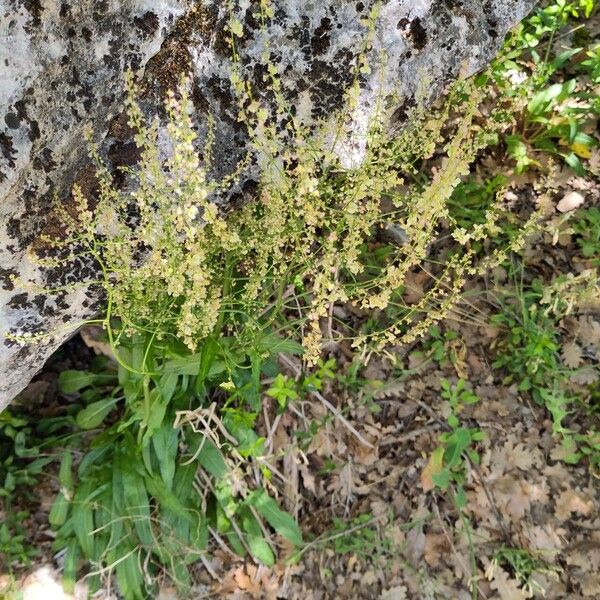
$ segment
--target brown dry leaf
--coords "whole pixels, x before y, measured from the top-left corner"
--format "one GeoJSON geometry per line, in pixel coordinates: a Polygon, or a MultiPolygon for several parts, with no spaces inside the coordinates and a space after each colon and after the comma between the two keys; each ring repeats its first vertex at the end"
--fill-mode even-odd
{"type": "Polygon", "coordinates": [[[588,161],[588,167],[591,172],[600,177],[600,150],[597,148],[591,150],[591,155],[588,161]]]}
{"type": "Polygon", "coordinates": [[[567,555],[566,560],[567,564],[571,566],[576,566],[580,567],[584,570],[591,570],[594,572],[600,572],[600,548],[595,547],[590,549],[575,550],[567,555]]]}
{"type": "Polygon", "coordinates": [[[423,491],[427,492],[431,490],[435,487],[432,477],[443,470],[443,466],[444,448],[437,448],[431,455],[427,464],[421,473],[420,478],[423,491]]]}
{"type": "Polygon", "coordinates": [[[407,557],[411,564],[416,567],[419,565],[425,549],[426,537],[420,528],[415,527],[409,531],[406,537],[407,545],[407,557]]]}
{"type": "Polygon", "coordinates": [[[536,453],[525,447],[524,443],[518,443],[513,446],[508,454],[508,462],[513,466],[524,471],[528,471],[533,465],[536,457],[536,453]]]}
{"type": "Polygon", "coordinates": [[[594,508],[594,501],[578,490],[567,490],[561,494],[556,502],[555,516],[562,521],[567,520],[571,514],[575,512],[584,515],[589,515],[594,508]]]}
{"type": "Polygon", "coordinates": [[[430,275],[422,271],[416,273],[411,271],[406,274],[404,283],[405,289],[403,296],[404,301],[408,304],[416,304],[425,296],[425,286],[431,279],[430,275]]]}
{"type": "Polygon", "coordinates": [[[535,201],[538,207],[544,215],[551,215],[555,210],[555,205],[551,198],[549,194],[543,193],[537,196],[535,201]]]}
{"type": "Polygon", "coordinates": [[[549,499],[549,491],[547,481],[544,479],[539,482],[533,483],[528,484],[530,498],[531,502],[537,502],[546,503],[549,499]]]}
{"type": "Polygon", "coordinates": [[[419,351],[414,351],[409,354],[408,359],[408,369],[413,370],[417,369],[426,363],[427,359],[427,355],[423,352],[419,351]]]}
{"type": "Polygon", "coordinates": [[[510,516],[516,521],[522,519],[529,510],[530,506],[530,500],[527,488],[528,487],[519,481],[519,485],[515,486],[515,492],[506,505],[507,510],[510,516]]]}
{"type": "Polygon", "coordinates": [[[542,526],[536,525],[527,529],[525,534],[530,543],[530,549],[542,553],[544,557],[549,558],[558,553],[563,546],[562,536],[567,532],[562,529],[555,529],[549,524],[542,526]]]}
{"type": "Polygon", "coordinates": [[[393,382],[389,383],[385,382],[383,386],[376,390],[373,394],[373,398],[377,400],[395,397],[403,397],[405,390],[405,384],[402,382],[393,382]]]}
{"type": "Polygon", "coordinates": [[[315,477],[304,463],[299,465],[299,470],[302,478],[302,482],[305,488],[310,491],[316,496],[318,496],[315,477]]]}
{"type": "Polygon", "coordinates": [[[361,579],[361,585],[366,586],[374,585],[378,582],[378,578],[376,574],[373,570],[369,570],[364,573],[364,574],[361,579]]]}
{"type": "Polygon", "coordinates": [[[379,600],[407,600],[407,588],[404,586],[397,586],[383,591],[381,595],[379,600]]]}
{"type": "Polygon", "coordinates": [[[581,582],[581,590],[584,596],[598,599],[600,596],[600,573],[586,573],[583,578],[581,582]]]}
{"type": "MultiPolygon", "coordinates": [[[[567,469],[564,463],[560,462],[557,462],[553,465],[549,465],[544,468],[542,472],[544,476],[551,478],[559,482],[563,482],[569,480],[571,476],[571,472],[567,469]]],[[[554,461],[559,459],[555,459],[551,454],[551,457],[554,461]]],[[[563,446],[559,445],[554,448],[560,448],[563,446]]]]}
{"type": "Polygon", "coordinates": [[[565,366],[572,369],[577,369],[582,364],[583,360],[582,352],[580,347],[574,342],[569,342],[563,345],[561,352],[562,361],[565,366]]]}
{"type": "Polygon", "coordinates": [[[256,572],[256,568],[251,565],[246,565],[247,573],[243,566],[235,570],[234,579],[239,589],[243,590],[254,596],[260,593],[260,585],[258,581],[253,581],[253,577],[256,572]]]}
{"type": "Polygon", "coordinates": [[[388,531],[388,535],[389,539],[393,542],[394,546],[399,547],[403,545],[406,539],[406,535],[398,524],[397,524],[390,527],[388,531]]]}
{"type": "Polygon", "coordinates": [[[365,466],[373,465],[379,458],[379,452],[377,447],[373,448],[366,447],[353,437],[349,439],[349,446],[353,459],[358,463],[365,466]]]}
{"type": "Polygon", "coordinates": [[[93,350],[98,355],[103,355],[114,361],[115,361],[113,349],[106,339],[106,335],[103,329],[98,326],[87,326],[80,330],[80,335],[86,346],[93,350]]]}
{"type": "Polygon", "coordinates": [[[500,475],[515,468],[525,471],[529,471],[534,464],[538,462],[539,458],[539,452],[533,451],[525,446],[522,442],[516,442],[516,438],[511,435],[502,448],[493,449],[490,462],[492,470],[495,474],[500,475]]]}
{"type": "Polygon", "coordinates": [[[450,547],[447,537],[442,533],[431,533],[426,535],[424,555],[425,560],[430,566],[434,568],[439,566],[442,558],[446,555],[450,547]]]}
{"type": "Polygon", "coordinates": [[[579,325],[580,325],[578,337],[581,342],[586,346],[600,346],[600,322],[592,316],[587,315],[579,318],[579,325]]]}
{"type": "Polygon", "coordinates": [[[501,568],[496,568],[490,586],[491,584],[492,589],[496,590],[501,600],[526,600],[528,597],[526,593],[519,587],[519,582],[513,579],[501,568]]]}
{"type": "Polygon", "coordinates": [[[572,374],[569,379],[574,383],[581,385],[590,385],[596,383],[600,378],[599,374],[593,367],[583,369],[572,374]]]}
{"type": "Polygon", "coordinates": [[[584,204],[585,200],[584,196],[578,192],[572,191],[563,196],[563,197],[558,203],[556,207],[559,212],[564,213],[574,210],[578,208],[584,204]]]}
{"type": "Polygon", "coordinates": [[[504,475],[494,484],[494,491],[496,491],[498,500],[504,505],[506,511],[510,516],[513,521],[518,521],[524,517],[530,507],[530,502],[529,491],[527,483],[516,479],[510,475],[504,475]]]}

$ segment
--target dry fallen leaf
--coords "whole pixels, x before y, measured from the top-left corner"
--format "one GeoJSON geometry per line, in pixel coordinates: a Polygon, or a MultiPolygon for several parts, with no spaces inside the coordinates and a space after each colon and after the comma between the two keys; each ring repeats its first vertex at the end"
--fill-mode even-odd
{"type": "Polygon", "coordinates": [[[443,468],[444,448],[437,448],[431,455],[427,464],[421,473],[420,479],[422,488],[425,493],[431,490],[435,487],[435,483],[433,481],[433,476],[439,474],[443,468]]]}
{"type": "Polygon", "coordinates": [[[592,316],[587,315],[579,318],[579,332],[578,337],[585,346],[600,346],[600,322],[592,316]]]}
{"type": "Polygon", "coordinates": [[[600,572],[600,548],[595,547],[593,548],[585,548],[581,550],[577,550],[573,551],[567,555],[566,560],[567,564],[571,566],[577,566],[585,570],[591,569],[595,572],[600,572]]]}
{"type": "Polygon", "coordinates": [[[407,600],[407,588],[404,586],[397,586],[383,591],[380,597],[380,600],[407,600]]]}
{"type": "Polygon", "coordinates": [[[598,599],[600,596],[600,573],[586,573],[581,582],[581,590],[584,596],[598,599]]]}
{"type": "Polygon", "coordinates": [[[501,568],[496,568],[490,586],[497,591],[501,600],[524,600],[529,597],[519,586],[519,582],[513,579],[501,568]]]}
{"type": "Polygon", "coordinates": [[[574,210],[582,205],[585,201],[584,196],[578,192],[572,191],[563,196],[563,198],[558,202],[557,207],[557,211],[564,213],[574,210]]]}
{"type": "Polygon", "coordinates": [[[575,342],[569,342],[564,344],[562,348],[561,355],[563,363],[566,367],[573,369],[577,369],[581,365],[583,361],[582,352],[580,348],[575,342]]]}
{"type": "Polygon", "coordinates": [[[433,568],[438,567],[440,563],[449,550],[450,546],[447,537],[442,533],[429,533],[426,537],[424,556],[426,562],[433,568]]]}
{"type": "Polygon", "coordinates": [[[582,493],[576,490],[567,490],[560,495],[556,502],[556,507],[555,514],[558,519],[562,521],[567,520],[573,512],[585,515],[589,515],[594,508],[594,501],[586,496],[582,493]]]}

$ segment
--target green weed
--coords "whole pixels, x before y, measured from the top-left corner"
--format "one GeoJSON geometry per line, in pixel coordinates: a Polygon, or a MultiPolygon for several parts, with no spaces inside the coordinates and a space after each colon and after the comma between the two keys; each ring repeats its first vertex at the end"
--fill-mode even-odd
{"type": "Polygon", "coordinates": [[[491,317],[491,323],[500,327],[506,333],[500,337],[495,347],[496,359],[493,364],[493,368],[505,368],[509,373],[503,382],[509,383],[516,379],[519,391],[530,391],[536,401],[541,401],[540,389],[546,387],[548,382],[561,377],[561,370],[558,353],[560,347],[556,327],[556,322],[537,304],[542,296],[539,290],[542,283],[538,282],[535,289],[518,291],[515,299],[517,306],[505,305],[503,311],[491,317]]]}
{"type": "Polygon", "coordinates": [[[189,566],[205,557],[211,536],[222,540],[240,556],[248,555],[264,564],[273,565],[276,559],[273,543],[268,536],[269,527],[296,546],[303,542],[298,526],[260,486],[251,491],[243,482],[243,465],[264,455],[263,439],[254,432],[256,414],[261,405],[261,374],[278,351],[301,351],[297,347],[271,334],[255,340],[256,353],[250,355],[231,338],[210,339],[193,355],[181,343],[167,343],[139,335],[120,342],[118,373],[109,365],[105,373],[67,372],[60,377],[63,392],[85,397],[88,403],[76,416],[77,426],[92,433],[84,456],[74,465],[70,451],[65,452],[59,474],[61,490],[50,512],[50,522],[57,531],[55,550],[66,549],[64,577],[68,590],[73,587],[82,558],[93,566],[87,577],[93,589],[99,586],[103,574],[114,571],[124,598],[146,598],[159,575],[170,577],[180,589],[190,586],[189,566]],[[213,399],[221,396],[219,409],[213,399]],[[110,381],[117,387],[105,386],[110,381]]]}
{"type": "Polygon", "coordinates": [[[538,593],[544,595],[545,591],[532,577],[536,574],[547,574],[556,577],[560,568],[550,564],[542,558],[535,555],[524,549],[518,548],[511,548],[503,546],[495,552],[486,574],[491,580],[494,570],[499,566],[509,572],[516,580],[520,582],[525,592],[532,596],[538,593]]]}
{"type": "Polygon", "coordinates": [[[539,158],[542,154],[558,156],[580,175],[586,171],[584,161],[590,158],[592,149],[598,146],[598,140],[588,133],[589,126],[599,115],[599,107],[593,87],[597,76],[598,60],[596,47],[571,47],[554,54],[554,43],[558,33],[569,24],[578,24],[579,38],[584,38],[586,22],[596,7],[596,0],[554,0],[537,9],[523,22],[509,40],[504,51],[491,68],[497,85],[503,88],[513,87],[507,93],[522,100],[524,109],[512,133],[504,137],[508,154],[515,160],[517,172],[522,172],[533,166],[544,169],[539,158]],[[586,61],[573,62],[583,51],[588,56],[586,61]]]}
{"type": "MultiPolygon", "coordinates": [[[[575,464],[587,457],[591,466],[596,470],[600,464],[598,433],[594,430],[584,433],[576,433],[565,425],[566,420],[579,409],[590,410],[578,394],[573,392],[568,386],[569,378],[573,371],[562,365],[558,354],[560,347],[559,321],[573,306],[570,296],[582,298],[587,294],[584,278],[571,291],[567,285],[576,280],[558,277],[552,285],[543,285],[541,281],[535,280],[527,287],[522,282],[516,285],[512,304],[504,303],[500,312],[492,316],[491,321],[502,329],[494,345],[496,357],[493,367],[506,369],[508,373],[503,383],[517,382],[519,391],[529,393],[536,402],[546,408],[552,417],[553,433],[559,437],[565,450],[565,462],[575,464]]],[[[597,294],[596,278],[592,276],[592,293],[597,294]]]]}
{"type": "Polygon", "coordinates": [[[593,266],[600,266],[600,208],[594,206],[587,209],[577,211],[575,223],[572,225],[576,235],[576,241],[581,251],[583,257],[591,259],[593,266]]]}
{"type": "Polygon", "coordinates": [[[425,481],[431,480],[432,484],[444,491],[451,490],[456,508],[462,511],[466,504],[466,497],[463,485],[466,479],[466,471],[469,461],[479,465],[479,456],[474,446],[485,437],[482,431],[476,428],[466,428],[461,425],[459,415],[465,406],[477,403],[479,399],[475,394],[466,388],[466,383],[462,378],[453,386],[445,378],[442,382],[442,397],[450,403],[451,412],[447,420],[449,431],[441,434],[439,440],[440,444],[434,451],[424,472],[425,481]]]}

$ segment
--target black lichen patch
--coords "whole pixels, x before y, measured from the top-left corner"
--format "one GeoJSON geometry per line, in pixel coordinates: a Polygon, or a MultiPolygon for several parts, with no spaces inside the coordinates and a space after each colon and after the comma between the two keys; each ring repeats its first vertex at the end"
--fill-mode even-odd
{"type": "Polygon", "coordinates": [[[15,163],[16,151],[14,148],[13,140],[11,136],[9,136],[3,132],[0,132],[0,152],[11,168],[15,168],[15,163]]]}
{"type": "Polygon", "coordinates": [[[312,51],[315,56],[322,55],[328,50],[331,45],[331,40],[330,33],[332,29],[332,20],[326,17],[321,20],[320,24],[315,31],[311,43],[312,51]]]}
{"type": "Polygon", "coordinates": [[[308,86],[313,104],[312,117],[316,119],[324,118],[343,105],[346,91],[353,81],[353,66],[354,54],[348,49],[341,49],[335,55],[332,61],[323,61],[315,58],[311,64],[307,79],[308,86]]]}
{"type": "Polygon", "coordinates": [[[407,98],[394,112],[391,120],[393,125],[405,123],[408,119],[410,111],[412,108],[416,107],[417,103],[414,98],[407,98]]]}
{"type": "Polygon", "coordinates": [[[130,167],[135,165],[139,162],[142,153],[134,141],[118,141],[113,143],[108,150],[108,157],[112,164],[113,168],[130,167]]]}
{"type": "Polygon", "coordinates": [[[134,18],[134,23],[137,28],[141,33],[143,38],[149,37],[155,33],[159,27],[160,23],[158,16],[154,13],[148,10],[143,16],[134,18]]]}
{"type": "Polygon", "coordinates": [[[17,310],[21,310],[26,309],[31,307],[31,303],[28,293],[24,292],[15,295],[8,301],[7,306],[12,309],[17,310]]]}
{"type": "Polygon", "coordinates": [[[53,156],[52,151],[46,147],[37,155],[35,157],[32,164],[35,170],[42,170],[46,173],[50,173],[56,166],[53,156]]]}
{"type": "Polygon", "coordinates": [[[423,26],[420,18],[416,17],[411,21],[409,28],[409,34],[414,47],[418,50],[422,50],[427,44],[428,37],[426,29],[423,26]]]}
{"type": "Polygon", "coordinates": [[[18,277],[18,272],[14,269],[6,269],[0,267],[0,287],[4,290],[9,291],[13,291],[15,287],[13,281],[13,277],[18,277]]]}
{"type": "Polygon", "coordinates": [[[39,27],[41,24],[41,17],[43,10],[43,8],[41,0],[23,0],[23,4],[28,12],[30,13],[31,19],[28,25],[27,29],[30,30],[39,27]]]}
{"type": "Polygon", "coordinates": [[[20,121],[21,121],[18,114],[16,113],[10,112],[5,115],[5,122],[8,127],[12,129],[18,129],[20,125],[20,121]]]}

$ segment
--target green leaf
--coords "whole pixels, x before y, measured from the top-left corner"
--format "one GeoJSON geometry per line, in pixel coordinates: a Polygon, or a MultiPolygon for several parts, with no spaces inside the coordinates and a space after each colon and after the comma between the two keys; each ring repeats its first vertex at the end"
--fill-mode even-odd
{"type": "Polygon", "coordinates": [[[536,94],[528,104],[528,111],[533,115],[538,115],[544,113],[548,108],[552,101],[560,96],[563,91],[563,84],[556,83],[536,94]]]}
{"type": "Polygon", "coordinates": [[[267,352],[271,355],[276,355],[280,353],[294,355],[300,355],[304,353],[304,349],[302,345],[290,338],[284,338],[274,334],[267,334],[258,341],[258,349],[262,352],[267,352]]]}
{"type": "Polygon", "coordinates": [[[158,387],[160,388],[162,397],[164,402],[166,403],[170,402],[177,388],[178,378],[179,380],[179,374],[173,371],[169,371],[162,375],[158,383],[158,387]]]}
{"type": "Polygon", "coordinates": [[[200,360],[196,382],[196,392],[200,394],[204,390],[205,382],[209,376],[211,371],[211,368],[219,351],[219,346],[215,340],[211,337],[208,337],[205,341],[200,354],[200,360]]]}
{"type": "Polygon", "coordinates": [[[152,437],[152,442],[155,453],[158,460],[161,476],[166,486],[171,490],[176,466],[175,462],[177,454],[178,444],[178,430],[174,429],[171,425],[167,424],[156,431],[152,437]]]}
{"type": "Polygon", "coordinates": [[[67,490],[73,490],[72,467],[72,455],[70,451],[65,451],[62,459],[59,471],[59,476],[58,476],[61,486],[67,490]]]}
{"type": "Polygon", "coordinates": [[[459,463],[462,454],[469,446],[471,442],[471,436],[469,431],[463,428],[459,428],[454,431],[448,440],[447,447],[444,457],[446,466],[450,469],[459,463]]]}
{"type": "Polygon", "coordinates": [[[198,462],[202,468],[212,475],[217,478],[222,478],[226,476],[228,472],[227,466],[219,450],[209,438],[200,436],[199,439],[199,447],[201,447],[197,457],[198,462]]]}
{"type": "Polygon", "coordinates": [[[235,19],[232,19],[229,23],[229,27],[233,34],[237,36],[238,37],[242,37],[243,35],[243,24],[239,21],[235,19]]]}
{"type": "Polygon", "coordinates": [[[115,565],[116,576],[119,587],[119,591],[126,600],[144,600],[148,597],[144,591],[143,572],[139,561],[138,552],[126,545],[119,546],[119,555],[114,557],[110,562],[115,565]]]}
{"type": "Polygon", "coordinates": [[[124,502],[127,515],[132,519],[135,530],[139,538],[143,545],[149,547],[153,545],[154,539],[150,525],[150,512],[149,501],[143,477],[137,473],[134,465],[129,463],[121,463],[124,498],[124,502]]]}
{"type": "Polygon", "coordinates": [[[559,54],[551,63],[554,68],[558,69],[562,68],[567,61],[582,50],[582,48],[573,48],[565,51],[559,54]]]}
{"type": "Polygon", "coordinates": [[[75,419],[78,426],[82,429],[86,430],[93,429],[101,425],[105,418],[113,409],[118,400],[111,398],[94,402],[79,412],[75,419]]]}
{"type": "Polygon", "coordinates": [[[88,560],[94,560],[94,537],[92,532],[94,531],[94,522],[92,508],[89,497],[94,490],[94,484],[90,481],[86,481],[80,484],[75,494],[73,501],[72,519],[74,531],[83,553],[88,560]]]}
{"type": "Polygon", "coordinates": [[[63,586],[66,593],[72,594],[74,591],[75,584],[77,577],[77,567],[79,556],[79,548],[76,541],[72,540],[67,547],[63,567],[63,586]]]}
{"type": "Polygon", "coordinates": [[[150,398],[150,409],[148,419],[146,423],[146,431],[144,435],[144,444],[150,443],[149,442],[156,431],[161,427],[167,410],[168,402],[162,396],[160,388],[154,388],[149,392],[150,398]]]}
{"type": "Polygon", "coordinates": [[[49,522],[54,528],[58,528],[65,523],[68,513],[69,507],[69,503],[62,492],[59,492],[52,505],[48,518],[49,522]]]}
{"type": "Polygon", "coordinates": [[[454,498],[456,507],[459,509],[465,508],[467,504],[467,498],[464,489],[461,487],[459,487],[454,498]]]}
{"type": "MultiPolygon", "coordinates": [[[[175,372],[181,375],[197,376],[199,372],[201,359],[201,354],[195,354],[185,357],[180,357],[172,359],[165,363],[164,372],[175,372]]],[[[212,378],[226,371],[226,364],[222,361],[214,361],[211,365],[207,377],[212,378]]]]}
{"type": "Polygon", "coordinates": [[[107,384],[115,381],[115,376],[107,373],[92,373],[83,371],[71,370],[67,370],[60,373],[58,380],[59,390],[65,394],[72,394],[77,392],[84,388],[93,384],[107,384]]]}
{"type": "Polygon", "coordinates": [[[181,502],[177,496],[167,488],[162,480],[155,476],[154,477],[146,476],[145,478],[146,487],[150,494],[156,498],[162,506],[170,511],[177,516],[191,523],[193,522],[193,518],[189,512],[181,502]]]}
{"type": "Polygon", "coordinates": [[[450,470],[446,468],[439,472],[440,473],[433,474],[431,478],[434,484],[441,488],[442,490],[446,490],[448,488],[450,481],[450,470]]]}
{"type": "Polygon", "coordinates": [[[574,153],[570,153],[563,156],[565,162],[580,176],[585,175],[585,169],[578,156],[574,153]]]}
{"type": "Polygon", "coordinates": [[[245,534],[245,540],[252,556],[267,566],[271,566],[275,564],[275,557],[269,545],[265,539],[260,525],[249,510],[246,509],[241,512],[241,522],[242,528],[245,534]]]}
{"type": "Polygon", "coordinates": [[[280,535],[296,546],[300,546],[303,543],[302,536],[299,526],[292,516],[280,509],[278,505],[262,488],[251,493],[246,500],[247,504],[255,507],[258,512],[275,530],[280,535]]]}

